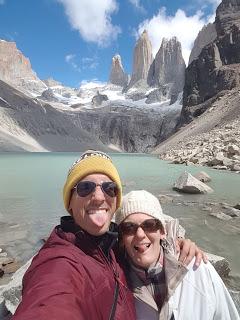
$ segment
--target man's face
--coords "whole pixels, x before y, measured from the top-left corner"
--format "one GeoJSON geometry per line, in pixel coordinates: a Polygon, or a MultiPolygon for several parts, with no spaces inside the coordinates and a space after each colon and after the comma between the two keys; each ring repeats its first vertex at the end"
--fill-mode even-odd
{"type": "MultiPolygon", "coordinates": [[[[69,204],[69,208],[72,212],[72,215],[76,224],[80,225],[79,226],[90,234],[96,236],[101,235],[108,231],[111,220],[116,210],[117,197],[111,197],[104,192],[102,190],[100,186],[97,186],[94,191],[85,197],[79,196],[75,190],[72,196],[69,204]]],[[[112,180],[107,176],[103,174],[90,174],[82,179],[81,181],[91,181],[97,184],[101,184],[104,182],[111,182],[112,180]]]]}

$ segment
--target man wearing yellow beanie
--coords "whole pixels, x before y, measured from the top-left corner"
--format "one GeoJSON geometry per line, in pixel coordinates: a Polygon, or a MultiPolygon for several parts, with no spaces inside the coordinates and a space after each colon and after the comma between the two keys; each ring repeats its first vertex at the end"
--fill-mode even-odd
{"type": "Polygon", "coordinates": [[[62,217],[60,226],[56,227],[43,247],[34,259],[23,280],[23,299],[12,319],[19,320],[28,320],[32,319],[43,320],[49,319],[58,320],[68,320],[127,319],[131,320],[136,318],[132,293],[127,287],[126,280],[122,269],[117,262],[112,249],[117,240],[116,224],[110,222],[113,215],[120,205],[122,196],[122,186],[118,172],[111,159],[108,155],[100,151],[88,150],[73,164],[68,173],[63,192],[64,205],[70,216],[62,217]]]}
{"type": "MultiPolygon", "coordinates": [[[[110,222],[114,213],[121,206],[122,186],[118,172],[111,159],[108,155],[100,151],[87,150],[70,168],[63,190],[64,206],[71,216],[61,217],[61,224],[54,229],[44,246],[34,258],[31,265],[23,279],[23,293],[22,300],[12,320],[28,320],[33,319],[44,320],[48,319],[59,320],[80,320],[135,319],[136,317],[132,293],[127,287],[126,280],[122,269],[116,260],[113,248],[117,240],[118,235],[115,223],[110,222]]],[[[188,251],[192,251],[189,258],[190,262],[195,252],[199,252],[194,246],[190,248],[187,242],[188,251]]]]}

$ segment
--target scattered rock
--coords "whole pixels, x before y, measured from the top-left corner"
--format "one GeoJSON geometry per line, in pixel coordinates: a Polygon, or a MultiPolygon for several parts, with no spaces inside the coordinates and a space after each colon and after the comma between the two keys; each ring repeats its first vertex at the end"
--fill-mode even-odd
{"type": "Polygon", "coordinates": [[[230,269],[229,262],[223,257],[215,255],[210,253],[206,253],[209,260],[213,265],[220,276],[221,277],[223,278],[228,276],[230,271],[231,271],[230,269]]]}
{"type": "Polygon", "coordinates": [[[21,300],[22,284],[22,278],[29,266],[30,266],[32,259],[30,259],[27,263],[15,272],[11,280],[7,285],[3,286],[0,287],[0,319],[3,319],[4,313],[6,313],[6,309],[12,313],[13,315],[17,307],[21,300]]]}
{"type": "Polygon", "coordinates": [[[240,164],[234,164],[231,168],[232,171],[240,171],[240,164]]]}
{"type": "Polygon", "coordinates": [[[227,170],[228,169],[227,166],[222,166],[224,165],[220,166],[222,165],[217,165],[212,167],[213,169],[222,170],[227,170]]]}
{"type": "Polygon", "coordinates": [[[240,314],[240,292],[235,290],[229,290],[229,292],[234,302],[239,314],[240,314]]]}
{"type": "Polygon", "coordinates": [[[19,263],[15,261],[9,263],[8,264],[2,265],[2,268],[4,272],[4,274],[11,274],[16,272],[20,267],[21,266],[20,263],[19,263]]]}
{"type": "Polygon", "coordinates": [[[160,194],[158,197],[159,200],[161,204],[166,203],[173,202],[173,198],[167,195],[160,194]]]}
{"type": "Polygon", "coordinates": [[[224,212],[210,212],[210,215],[215,217],[221,220],[227,221],[232,219],[232,217],[223,213],[224,212]]]}
{"type": "Polygon", "coordinates": [[[14,262],[14,259],[10,258],[6,256],[2,258],[0,256],[0,265],[5,266],[6,265],[14,262]]]}
{"type": "Polygon", "coordinates": [[[198,193],[210,193],[214,191],[208,186],[194,177],[189,173],[185,171],[178,179],[174,184],[173,189],[180,192],[195,194],[198,193]]]}
{"type": "Polygon", "coordinates": [[[240,210],[240,203],[239,203],[235,205],[234,208],[240,210]]]}
{"type": "Polygon", "coordinates": [[[225,214],[230,216],[233,217],[240,217],[240,210],[234,208],[229,206],[230,207],[226,207],[224,211],[225,214]]]}
{"type": "Polygon", "coordinates": [[[223,152],[218,152],[214,158],[210,161],[209,160],[209,165],[212,166],[214,166],[223,165],[223,161],[225,157],[224,156],[223,152]]]}
{"type": "Polygon", "coordinates": [[[240,172],[240,156],[232,153],[237,151],[239,147],[240,150],[240,132],[239,127],[240,123],[240,119],[237,119],[231,122],[231,129],[226,133],[226,126],[221,128],[216,128],[204,133],[196,135],[185,139],[172,146],[168,149],[166,148],[160,155],[160,159],[168,160],[176,164],[192,164],[208,166],[218,170],[230,170],[236,172],[240,172]],[[232,144],[233,139],[236,143],[232,144]]]}
{"type": "Polygon", "coordinates": [[[228,150],[227,150],[230,155],[239,155],[240,153],[240,148],[236,145],[233,144],[228,146],[228,150]]]}
{"type": "Polygon", "coordinates": [[[206,173],[207,172],[202,171],[193,176],[196,178],[200,181],[204,183],[212,181],[211,180],[210,176],[206,173]]]}

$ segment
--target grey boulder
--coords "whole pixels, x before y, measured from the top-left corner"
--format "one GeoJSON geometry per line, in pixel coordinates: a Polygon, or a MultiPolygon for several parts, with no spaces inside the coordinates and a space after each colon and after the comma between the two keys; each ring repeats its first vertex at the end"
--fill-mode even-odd
{"type": "Polygon", "coordinates": [[[214,190],[202,182],[200,181],[189,173],[185,171],[185,172],[181,174],[181,175],[174,184],[173,189],[180,192],[194,194],[201,194],[214,192],[212,191],[214,190]]]}

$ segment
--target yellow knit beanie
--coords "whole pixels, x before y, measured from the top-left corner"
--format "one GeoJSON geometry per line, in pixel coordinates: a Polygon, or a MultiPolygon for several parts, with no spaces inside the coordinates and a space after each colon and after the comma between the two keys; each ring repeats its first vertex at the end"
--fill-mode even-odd
{"type": "Polygon", "coordinates": [[[118,172],[116,168],[113,164],[111,158],[106,154],[100,151],[88,150],[82,154],[80,158],[74,162],[69,171],[63,190],[63,194],[64,206],[68,212],[69,203],[72,189],[76,186],[76,184],[86,176],[92,174],[96,173],[103,174],[107,175],[110,179],[116,183],[119,190],[117,197],[117,209],[120,207],[122,198],[122,187],[120,178],[118,172]]]}

